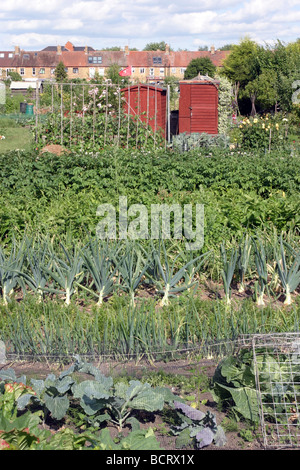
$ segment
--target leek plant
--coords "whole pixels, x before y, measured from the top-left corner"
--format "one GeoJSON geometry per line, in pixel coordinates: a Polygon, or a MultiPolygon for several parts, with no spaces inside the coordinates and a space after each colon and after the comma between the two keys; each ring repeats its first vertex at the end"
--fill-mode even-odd
{"type": "MultiPolygon", "coordinates": [[[[194,264],[201,259],[203,263],[207,256],[207,254],[201,255],[191,260],[185,264],[181,268],[177,268],[176,263],[181,254],[180,252],[176,257],[171,265],[168,256],[165,245],[162,241],[162,256],[160,256],[160,251],[154,250],[153,255],[160,274],[160,280],[153,279],[158,289],[158,293],[162,295],[161,306],[165,306],[169,304],[169,298],[174,296],[179,293],[190,289],[197,282],[193,279],[180,285],[180,283],[185,276],[187,270],[190,265],[194,264]]],[[[201,263],[197,266],[199,267],[201,263]]]]}
{"type": "Polygon", "coordinates": [[[7,305],[9,299],[20,279],[19,273],[22,269],[24,262],[24,247],[25,237],[19,247],[16,241],[17,240],[13,239],[11,249],[9,255],[6,254],[4,249],[0,245],[0,280],[2,292],[2,297],[4,305],[7,305]]]}
{"type": "Polygon", "coordinates": [[[132,245],[127,244],[125,248],[125,253],[120,257],[116,257],[115,261],[120,278],[120,288],[124,291],[128,293],[130,297],[130,302],[133,306],[135,302],[135,293],[139,286],[148,268],[148,260],[145,262],[142,255],[142,251],[140,247],[136,244],[132,245]]]}
{"type": "Polygon", "coordinates": [[[285,291],[285,299],[284,304],[289,305],[292,303],[291,295],[297,288],[300,283],[300,251],[295,252],[289,244],[283,242],[282,236],[281,234],[280,241],[280,257],[278,256],[276,261],[277,265],[278,274],[282,285],[285,291]],[[284,244],[287,248],[294,256],[294,260],[289,268],[287,265],[286,255],[285,253],[284,244]]]}
{"type": "Polygon", "coordinates": [[[71,251],[66,249],[62,242],[60,245],[64,254],[64,258],[54,255],[54,253],[49,267],[44,267],[44,271],[62,288],[58,289],[51,286],[50,288],[45,287],[44,290],[52,293],[65,294],[65,304],[69,306],[71,297],[76,289],[76,285],[80,283],[83,274],[82,268],[83,260],[78,248],[75,248],[71,251]]]}
{"type": "Polygon", "coordinates": [[[258,240],[258,245],[254,240],[255,258],[255,263],[257,271],[258,277],[258,282],[256,283],[257,289],[257,305],[261,306],[265,306],[264,299],[264,295],[265,291],[268,281],[268,270],[267,259],[264,246],[261,240],[258,240]]]}
{"type": "Polygon", "coordinates": [[[238,260],[237,258],[238,269],[240,281],[239,289],[239,293],[243,293],[245,290],[245,275],[247,271],[248,268],[251,251],[252,244],[251,243],[251,238],[247,233],[244,240],[244,242],[239,245],[238,250],[238,260]]]}
{"type": "Polygon", "coordinates": [[[48,244],[45,240],[43,244],[39,242],[37,248],[34,244],[27,242],[26,255],[26,260],[28,264],[28,269],[24,269],[18,272],[20,278],[24,278],[25,282],[28,286],[34,292],[38,295],[38,301],[40,302],[43,298],[44,290],[48,280],[48,275],[45,274],[45,265],[48,269],[50,266],[50,261],[48,260],[49,254],[48,248],[48,244]]]}
{"type": "Polygon", "coordinates": [[[108,244],[100,244],[97,240],[95,241],[90,240],[89,242],[82,251],[83,262],[92,278],[92,284],[88,287],[81,285],[81,287],[94,295],[98,298],[97,307],[100,307],[103,303],[104,298],[112,293],[114,289],[114,281],[116,274],[116,268],[113,263],[113,257],[115,252],[111,249],[110,249],[108,244]],[[96,292],[90,288],[95,286],[96,292]]]}
{"type": "Polygon", "coordinates": [[[234,248],[232,249],[230,259],[228,259],[224,244],[221,244],[220,250],[222,263],[222,267],[221,274],[223,282],[224,289],[225,295],[225,301],[226,305],[231,305],[231,285],[236,266],[238,254],[237,250],[234,248]]]}

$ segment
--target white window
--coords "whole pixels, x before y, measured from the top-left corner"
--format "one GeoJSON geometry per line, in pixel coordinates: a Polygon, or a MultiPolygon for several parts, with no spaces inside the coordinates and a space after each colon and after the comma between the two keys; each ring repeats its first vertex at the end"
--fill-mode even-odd
{"type": "Polygon", "coordinates": [[[51,72],[52,76],[55,72],[55,68],[51,68],[50,74],[51,72]]]}
{"type": "Polygon", "coordinates": [[[140,68],[140,74],[144,74],[145,72],[145,68],[140,68]]]}
{"type": "Polygon", "coordinates": [[[4,53],[0,53],[0,58],[4,58],[5,56],[5,54],[4,53]]]}
{"type": "Polygon", "coordinates": [[[13,56],[13,53],[9,53],[8,56],[10,58],[14,57],[13,56]]]}
{"type": "Polygon", "coordinates": [[[89,68],[89,76],[90,78],[94,78],[95,74],[95,68],[89,68]]]}
{"type": "Polygon", "coordinates": [[[132,74],[133,73],[135,72],[135,68],[133,66],[131,69],[132,74]]]}
{"type": "Polygon", "coordinates": [[[154,75],[154,68],[150,68],[149,73],[149,74],[152,78],[154,75]]]}
{"type": "Polygon", "coordinates": [[[92,63],[94,64],[98,64],[96,63],[101,64],[102,62],[102,56],[89,56],[88,58],[88,62],[92,64],[92,63]]]}
{"type": "Polygon", "coordinates": [[[104,76],[105,72],[105,69],[103,68],[98,68],[98,72],[100,76],[104,76]]]}
{"type": "Polygon", "coordinates": [[[25,75],[25,69],[24,68],[20,68],[20,74],[21,76],[25,75]]]}
{"type": "Polygon", "coordinates": [[[160,68],[160,75],[164,75],[164,68],[160,68]]]}
{"type": "Polygon", "coordinates": [[[175,74],[176,72],[176,68],[174,67],[172,67],[172,74],[175,74]]]}
{"type": "Polygon", "coordinates": [[[73,68],[73,74],[78,74],[79,73],[79,69],[77,68],[73,68]]]}
{"type": "Polygon", "coordinates": [[[34,68],[32,68],[32,75],[35,76],[36,74],[36,69],[34,68]]]}
{"type": "Polygon", "coordinates": [[[181,74],[185,74],[184,73],[186,69],[187,68],[181,68],[180,71],[181,74]]]}
{"type": "Polygon", "coordinates": [[[45,68],[40,68],[39,73],[41,74],[45,74],[45,68]]]}

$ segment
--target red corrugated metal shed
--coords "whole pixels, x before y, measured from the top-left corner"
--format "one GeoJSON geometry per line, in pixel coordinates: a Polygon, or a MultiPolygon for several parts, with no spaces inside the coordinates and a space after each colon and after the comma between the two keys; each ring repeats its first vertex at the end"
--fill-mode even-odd
{"type": "Polygon", "coordinates": [[[138,116],[141,121],[151,126],[154,132],[161,130],[163,136],[165,136],[166,128],[166,117],[167,95],[167,90],[164,88],[143,84],[137,84],[122,89],[124,100],[124,104],[123,108],[125,113],[134,116],[138,116]]]}
{"type": "Polygon", "coordinates": [[[219,82],[199,75],[199,76],[192,80],[180,81],[179,117],[179,133],[199,133],[218,134],[218,88],[219,82]]]}

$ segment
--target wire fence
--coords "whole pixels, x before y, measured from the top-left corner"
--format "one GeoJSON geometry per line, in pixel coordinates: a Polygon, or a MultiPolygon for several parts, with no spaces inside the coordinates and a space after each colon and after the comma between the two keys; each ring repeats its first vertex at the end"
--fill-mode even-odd
{"type": "Polygon", "coordinates": [[[108,78],[99,83],[89,82],[66,82],[60,83],[49,81],[38,82],[24,85],[24,89],[1,89],[0,118],[8,118],[22,124],[31,124],[35,131],[35,143],[58,144],[65,146],[83,144],[89,141],[94,145],[98,143],[100,147],[111,144],[128,148],[144,148],[149,143],[153,146],[165,147],[170,143],[173,124],[170,99],[174,107],[174,100],[179,100],[179,83],[171,85],[135,84],[113,83],[108,78]]]}
{"type": "Polygon", "coordinates": [[[300,448],[300,333],[285,333],[283,334],[254,335],[252,342],[255,369],[256,385],[258,399],[260,410],[260,419],[265,448],[300,448]]]}

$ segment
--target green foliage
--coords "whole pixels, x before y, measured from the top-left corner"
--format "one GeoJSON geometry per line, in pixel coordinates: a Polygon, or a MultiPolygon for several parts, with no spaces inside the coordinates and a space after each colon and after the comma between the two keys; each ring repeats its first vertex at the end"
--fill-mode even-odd
{"type": "Polygon", "coordinates": [[[146,45],[143,50],[146,51],[157,51],[157,50],[161,51],[165,51],[166,49],[166,45],[167,45],[165,41],[162,41],[158,42],[151,42],[147,44],[146,45]]]}
{"type": "MultiPolygon", "coordinates": [[[[255,423],[259,422],[260,417],[255,378],[255,368],[253,356],[253,352],[244,348],[237,356],[229,356],[220,361],[213,378],[212,391],[213,396],[216,402],[220,403],[224,406],[230,406],[237,418],[242,417],[255,423]]],[[[294,381],[296,384],[299,376],[299,368],[297,358],[292,365],[289,359],[283,354],[274,356],[270,353],[266,352],[261,352],[258,357],[256,365],[260,379],[260,389],[264,397],[264,409],[265,417],[272,419],[272,413],[275,412],[278,414],[286,412],[285,403],[293,402],[295,390],[292,383],[287,386],[282,387],[282,378],[285,373],[294,373],[294,381]],[[278,397],[273,409],[272,408],[274,398],[273,393],[278,386],[278,397]],[[270,383],[270,374],[272,378],[270,383]]]]}
{"type": "Polygon", "coordinates": [[[219,83],[218,88],[218,133],[222,135],[228,135],[232,120],[233,104],[234,99],[233,88],[231,83],[229,79],[222,75],[215,77],[219,83]]]}
{"type": "Polygon", "coordinates": [[[223,243],[220,248],[221,253],[222,265],[222,269],[221,273],[223,281],[224,288],[225,294],[225,299],[227,304],[230,304],[231,296],[231,285],[235,270],[238,254],[236,249],[232,249],[229,260],[223,243]]]}
{"type": "Polygon", "coordinates": [[[257,49],[257,45],[254,41],[247,37],[246,37],[241,40],[239,44],[232,47],[231,52],[226,58],[223,63],[223,69],[222,73],[230,79],[232,83],[238,83],[240,87],[244,88],[248,82],[252,80],[255,76],[255,61],[257,49]]]}
{"type": "Polygon", "coordinates": [[[135,430],[130,433],[127,437],[122,438],[116,443],[109,434],[109,430],[106,428],[101,431],[98,445],[97,450],[144,450],[142,451],[151,450],[163,450],[156,438],[151,427],[147,430],[135,430]]]}
{"type": "MultiPolygon", "coordinates": [[[[87,417],[92,417],[94,427],[104,421],[110,421],[118,426],[120,432],[127,421],[131,422],[129,418],[133,410],[144,410],[150,412],[155,412],[163,409],[166,404],[173,402],[175,397],[168,388],[159,387],[153,388],[148,383],[132,380],[127,385],[124,381],[114,383],[112,377],[105,377],[99,369],[88,363],[83,363],[78,356],[75,363],[57,377],[53,374],[49,374],[45,380],[39,379],[31,379],[32,388],[27,392],[28,387],[17,383],[13,385],[8,383],[4,385],[0,382],[1,387],[4,391],[4,395],[0,397],[3,403],[2,413],[3,419],[9,419],[14,422],[11,426],[16,427],[16,420],[21,419],[16,417],[16,400],[19,410],[24,410],[31,400],[31,404],[36,407],[38,405],[44,412],[44,420],[50,412],[52,419],[61,420],[66,414],[72,402],[80,399],[80,405],[87,417]],[[72,375],[76,372],[90,375],[94,378],[76,382],[72,375]],[[9,395],[9,401],[5,396],[9,395]]],[[[3,430],[8,431],[10,427],[1,422],[3,430]]],[[[7,375],[0,374],[0,380],[7,379],[7,375]]],[[[34,413],[33,417],[38,415],[34,413]]]]}
{"type": "Polygon", "coordinates": [[[154,271],[156,276],[151,279],[158,288],[158,293],[162,294],[163,296],[161,303],[162,306],[168,305],[169,301],[169,297],[172,297],[179,293],[189,289],[196,283],[193,278],[186,282],[182,282],[185,276],[188,267],[197,265],[197,269],[202,265],[209,254],[195,257],[186,263],[179,269],[177,268],[176,263],[181,254],[177,255],[173,261],[168,256],[164,241],[162,240],[161,244],[157,250],[154,250],[154,262],[155,266],[154,271]]]}
{"type": "Polygon", "coordinates": [[[12,81],[22,81],[22,77],[18,72],[14,71],[12,71],[12,70],[8,72],[8,75],[12,81]]]}
{"type": "MultiPolygon", "coordinates": [[[[88,380],[73,385],[72,390],[74,398],[80,399],[80,404],[84,411],[89,416],[94,416],[93,423],[105,421],[110,421],[118,426],[118,429],[121,430],[132,413],[133,410],[145,410],[151,412],[162,410],[166,403],[172,402],[175,397],[167,388],[153,388],[148,384],[133,380],[127,384],[123,382],[118,382],[114,384],[112,378],[103,376],[99,371],[88,371],[96,376],[94,381],[88,380]]],[[[75,363],[74,370],[79,367],[75,363]]]]}
{"type": "Polygon", "coordinates": [[[202,75],[206,75],[212,78],[214,78],[216,72],[216,68],[215,66],[209,57],[202,57],[200,58],[192,59],[190,63],[188,65],[184,73],[184,79],[187,80],[195,78],[198,74],[202,75]]]}
{"type": "Polygon", "coordinates": [[[287,242],[284,242],[282,236],[280,238],[280,252],[277,256],[277,268],[280,280],[285,291],[285,304],[290,305],[292,301],[291,297],[291,293],[295,291],[300,283],[300,252],[295,251],[287,242]],[[292,260],[289,267],[288,264],[288,259],[292,253],[292,260]]]}
{"type": "Polygon", "coordinates": [[[65,81],[67,77],[67,72],[66,72],[64,63],[61,60],[56,67],[54,72],[55,78],[58,83],[65,81]]]}
{"type": "Polygon", "coordinates": [[[120,70],[120,66],[116,63],[111,65],[110,66],[107,71],[107,78],[111,80],[111,83],[116,84],[122,85],[122,87],[124,87],[130,83],[129,81],[129,77],[121,77],[119,74],[120,70]]]}
{"type": "Polygon", "coordinates": [[[246,36],[239,44],[232,47],[231,52],[224,62],[224,67],[222,73],[233,83],[235,90],[235,103],[237,107],[243,104],[243,98],[250,98],[252,105],[252,113],[255,113],[255,102],[264,111],[268,111],[272,109],[276,112],[280,109],[285,112],[291,111],[292,107],[292,83],[299,78],[299,45],[297,42],[286,45],[278,40],[275,44],[269,45],[261,46],[246,36]]]}
{"type": "Polygon", "coordinates": [[[220,362],[215,372],[213,380],[212,394],[216,402],[226,406],[226,404],[234,403],[234,405],[231,409],[238,415],[255,422],[259,421],[259,412],[255,382],[254,370],[251,360],[249,362],[249,353],[246,351],[239,356],[241,357],[228,356],[220,362]]]}
{"type": "Polygon", "coordinates": [[[258,149],[263,149],[266,151],[270,151],[270,149],[278,149],[285,146],[287,142],[288,119],[282,114],[273,115],[257,116],[251,118],[246,118],[241,121],[239,125],[239,129],[242,136],[242,145],[245,149],[249,149],[253,148],[258,149]]]}
{"type": "MultiPolygon", "coordinates": [[[[224,134],[212,135],[205,133],[193,133],[189,134],[183,133],[177,135],[173,137],[172,142],[172,147],[174,151],[179,152],[187,151],[196,150],[200,148],[218,148],[223,149],[229,146],[229,140],[225,135],[226,130],[223,124],[222,130],[224,134]]],[[[227,122],[227,116],[226,118],[226,124],[227,122]]]]}

